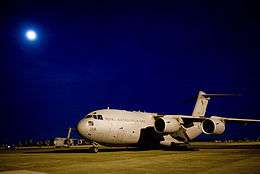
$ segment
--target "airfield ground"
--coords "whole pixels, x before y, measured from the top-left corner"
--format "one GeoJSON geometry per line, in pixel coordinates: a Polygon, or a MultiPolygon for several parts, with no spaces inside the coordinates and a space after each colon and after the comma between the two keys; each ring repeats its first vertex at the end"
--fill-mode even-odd
{"type": "Polygon", "coordinates": [[[33,148],[21,149],[14,151],[6,151],[2,150],[0,153],[0,174],[22,173],[24,174],[37,172],[52,173],[91,173],[95,174],[102,173],[135,173],[173,173],[177,174],[190,173],[216,173],[220,174],[227,173],[260,173],[260,143],[227,143],[193,143],[195,147],[201,149],[192,151],[178,151],[156,150],[145,150],[147,151],[131,148],[102,148],[99,153],[95,154],[87,152],[86,147],[81,147],[62,149],[45,148],[39,149],[33,148]]]}

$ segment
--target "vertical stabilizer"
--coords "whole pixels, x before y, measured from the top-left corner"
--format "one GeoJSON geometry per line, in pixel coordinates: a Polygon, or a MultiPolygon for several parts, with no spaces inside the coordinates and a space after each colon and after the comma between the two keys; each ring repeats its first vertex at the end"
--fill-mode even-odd
{"type": "Polygon", "coordinates": [[[208,94],[204,93],[206,92],[200,91],[199,92],[195,106],[193,111],[192,116],[201,116],[201,117],[205,116],[206,110],[208,103],[208,102],[210,99],[210,97],[206,95],[208,94]]]}
{"type": "MultiPolygon", "coordinates": [[[[205,92],[201,91],[199,91],[199,92],[195,106],[193,111],[192,116],[197,116],[204,117],[206,112],[207,106],[210,99],[210,97],[216,97],[233,96],[241,96],[238,94],[229,93],[211,94],[206,94],[205,92]]],[[[195,138],[201,134],[202,133],[201,124],[200,122],[194,122],[192,127],[186,128],[185,129],[185,133],[189,140],[191,140],[195,138]]]]}

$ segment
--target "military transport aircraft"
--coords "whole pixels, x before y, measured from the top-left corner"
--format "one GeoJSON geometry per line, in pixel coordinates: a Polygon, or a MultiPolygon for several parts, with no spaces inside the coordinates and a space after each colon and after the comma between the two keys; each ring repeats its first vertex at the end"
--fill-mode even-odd
{"type": "Polygon", "coordinates": [[[201,90],[198,95],[197,100],[192,115],[161,115],[156,113],[152,113],[110,109],[109,108],[100,110],[93,111],[80,120],[77,126],[78,133],[83,137],[92,142],[93,147],[89,148],[91,152],[98,152],[98,144],[109,146],[132,146],[145,147],[164,146],[171,147],[179,145],[188,144],[189,141],[197,137],[202,133],[210,135],[221,135],[225,130],[225,124],[230,122],[246,124],[249,123],[260,123],[260,120],[250,119],[228,118],[216,116],[205,117],[206,108],[210,97],[231,95],[233,94],[207,94],[201,90]]]}

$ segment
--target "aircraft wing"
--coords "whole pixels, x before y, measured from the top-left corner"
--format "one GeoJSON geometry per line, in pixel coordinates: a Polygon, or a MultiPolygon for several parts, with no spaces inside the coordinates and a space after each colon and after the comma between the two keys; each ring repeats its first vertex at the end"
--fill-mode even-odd
{"type": "Polygon", "coordinates": [[[178,115],[177,117],[176,115],[176,119],[182,119],[183,121],[196,122],[201,122],[205,120],[206,118],[207,117],[202,117],[192,116],[182,115],[178,115]]]}
{"type": "Polygon", "coordinates": [[[260,123],[260,120],[254,119],[247,119],[233,118],[220,117],[216,116],[212,116],[211,118],[215,118],[225,121],[223,122],[232,123],[240,123],[244,124],[253,123],[260,123]]]}
{"type": "Polygon", "coordinates": [[[206,119],[216,119],[221,120],[227,123],[239,123],[243,124],[254,123],[260,123],[260,120],[254,119],[247,119],[233,118],[229,118],[217,116],[205,117],[198,117],[182,115],[180,115],[176,118],[180,118],[185,121],[197,122],[201,122],[205,120],[206,119]]]}

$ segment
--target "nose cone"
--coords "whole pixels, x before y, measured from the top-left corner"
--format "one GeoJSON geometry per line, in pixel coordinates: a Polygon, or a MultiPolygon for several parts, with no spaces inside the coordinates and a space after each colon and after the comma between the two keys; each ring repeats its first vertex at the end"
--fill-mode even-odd
{"type": "Polygon", "coordinates": [[[83,120],[80,120],[77,126],[77,130],[80,135],[84,137],[86,137],[88,130],[87,120],[85,119],[81,119],[83,120]]]}

